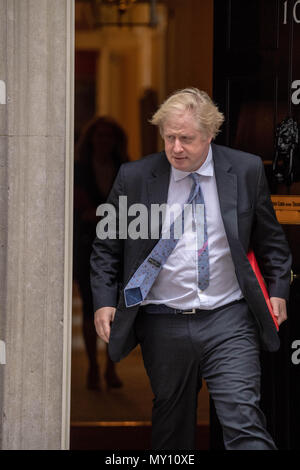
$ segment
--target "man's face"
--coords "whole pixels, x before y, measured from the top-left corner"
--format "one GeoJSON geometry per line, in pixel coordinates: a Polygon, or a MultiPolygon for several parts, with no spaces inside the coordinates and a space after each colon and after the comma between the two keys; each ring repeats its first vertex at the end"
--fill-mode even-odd
{"type": "Polygon", "coordinates": [[[208,137],[198,130],[194,117],[191,112],[187,111],[184,113],[179,115],[175,114],[167,119],[163,127],[163,136],[167,158],[171,165],[176,169],[188,172],[192,172],[198,169],[204,162],[207,156],[212,137],[208,137]]]}

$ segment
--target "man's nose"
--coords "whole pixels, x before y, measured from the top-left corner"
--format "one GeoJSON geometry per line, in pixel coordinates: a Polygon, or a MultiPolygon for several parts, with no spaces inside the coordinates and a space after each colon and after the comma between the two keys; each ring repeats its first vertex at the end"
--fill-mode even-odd
{"type": "Polygon", "coordinates": [[[183,150],[182,147],[180,140],[181,139],[176,138],[174,144],[174,152],[179,153],[183,150]]]}

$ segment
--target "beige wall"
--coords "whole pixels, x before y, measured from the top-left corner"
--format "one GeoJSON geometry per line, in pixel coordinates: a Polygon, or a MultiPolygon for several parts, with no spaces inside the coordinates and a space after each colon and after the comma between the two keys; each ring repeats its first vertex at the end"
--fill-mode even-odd
{"type": "Polygon", "coordinates": [[[168,8],[168,21],[166,55],[166,90],[167,94],[179,88],[183,88],[189,86],[194,86],[207,91],[211,96],[212,92],[213,66],[213,0],[164,0],[168,8]]]}
{"type": "MultiPolygon", "coordinates": [[[[165,34],[166,28],[164,7],[160,5],[159,10],[160,23],[158,27],[154,29],[142,26],[132,28],[104,27],[100,29],[76,29],[76,50],[95,50],[99,52],[99,61],[96,80],[97,110],[97,115],[109,115],[116,119],[127,133],[130,159],[137,159],[141,158],[140,121],[139,101],[146,89],[151,88],[157,91],[160,100],[164,96],[165,72],[165,34]]],[[[143,18],[145,5],[140,5],[143,18]]]]}

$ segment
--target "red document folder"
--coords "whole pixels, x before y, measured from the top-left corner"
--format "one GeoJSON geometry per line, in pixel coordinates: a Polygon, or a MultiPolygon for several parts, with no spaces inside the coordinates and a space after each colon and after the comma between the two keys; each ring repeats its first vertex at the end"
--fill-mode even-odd
{"type": "Polygon", "coordinates": [[[277,320],[273,312],[272,306],[270,300],[269,295],[267,291],[266,285],[262,275],[255,256],[253,250],[250,250],[247,255],[249,261],[255,274],[260,286],[266,302],[270,312],[272,318],[278,332],[279,328],[277,320]]]}

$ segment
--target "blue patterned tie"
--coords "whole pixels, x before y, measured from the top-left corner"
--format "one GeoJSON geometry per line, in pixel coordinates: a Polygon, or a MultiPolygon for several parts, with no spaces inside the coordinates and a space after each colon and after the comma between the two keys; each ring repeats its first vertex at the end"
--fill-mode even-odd
{"type": "MultiPolygon", "coordinates": [[[[175,247],[179,238],[174,236],[174,227],[176,227],[176,220],[170,226],[170,238],[161,238],[144,261],[139,267],[129,281],[124,290],[125,303],[127,307],[138,305],[145,299],[160,271],[162,267],[175,247]]],[[[194,201],[199,201],[195,204],[204,204],[199,181],[191,174],[193,178],[193,186],[186,204],[190,204],[194,201]]],[[[199,262],[201,258],[200,254],[201,250],[198,250],[198,272],[204,273],[205,279],[204,283],[199,284],[200,289],[204,289],[204,285],[208,286],[208,276],[209,270],[204,268],[208,261],[208,255],[207,242],[202,251],[205,254],[206,262],[201,264],[199,262]]],[[[199,211],[199,219],[202,219],[202,225],[197,223],[197,241],[198,239],[198,227],[203,231],[203,215],[201,218],[201,211],[199,211]]],[[[206,225],[204,224],[204,236],[201,237],[207,240],[206,225]]],[[[184,225],[184,212],[179,216],[184,225]]],[[[196,224],[198,219],[197,215],[198,211],[196,209],[196,224]]]]}
{"type": "Polygon", "coordinates": [[[204,290],[208,287],[209,283],[209,259],[208,244],[207,227],[205,205],[203,196],[200,184],[199,174],[195,173],[191,173],[189,176],[192,178],[196,187],[196,195],[192,202],[193,206],[196,223],[197,241],[198,281],[199,289],[204,290]]]}

